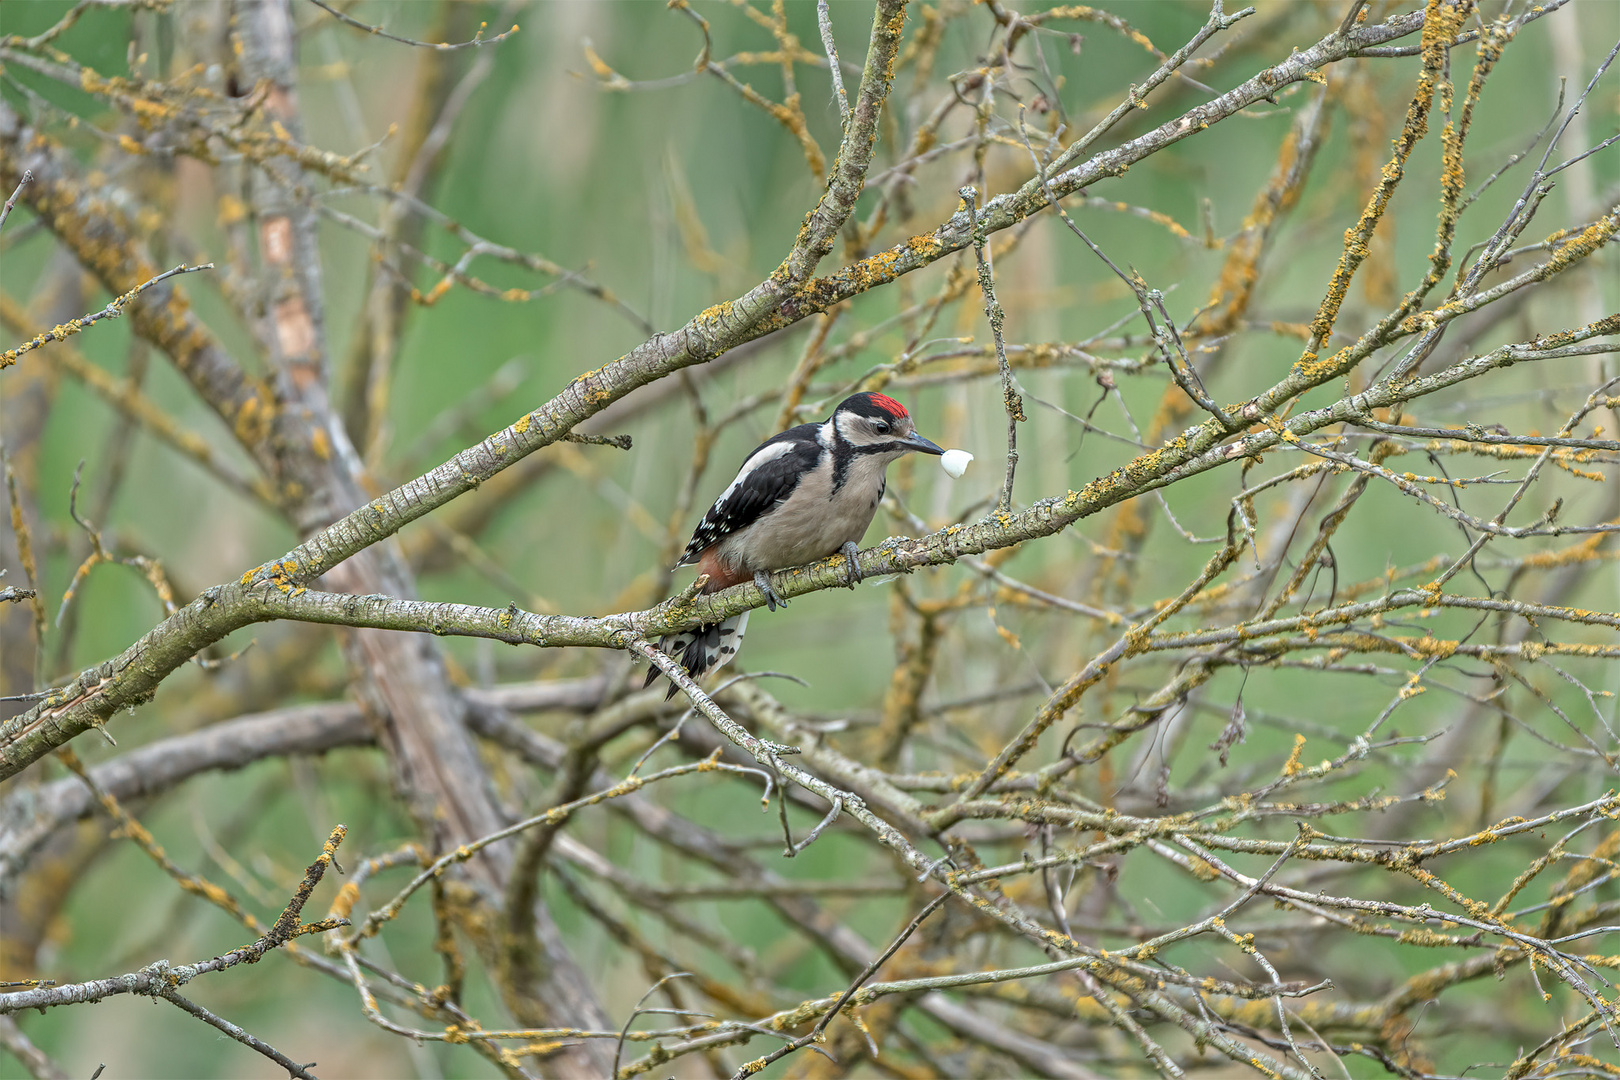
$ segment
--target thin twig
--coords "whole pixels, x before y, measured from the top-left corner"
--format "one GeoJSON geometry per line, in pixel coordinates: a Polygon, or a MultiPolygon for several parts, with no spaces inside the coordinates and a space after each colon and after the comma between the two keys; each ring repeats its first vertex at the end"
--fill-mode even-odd
{"type": "Polygon", "coordinates": [[[616,1045],[611,1076],[618,1076],[625,1040],[631,1026],[637,1017],[644,1012],[643,1006],[649,998],[671,980],[683,978],[694,978],[691,972],[675,972],[661,978],[642,995],[621,1028],[616,1045]]]}
{"type": "Polygon", "coordinates": [[[785,799],[781,800],[782,812],[782,822],[786,843],[783,855],[787,858],[795,857],[815,842],[824,831],[838,819],[843,809],[842,799],[835,797],[831,808],[825,816],[802,841],[795,843],[787,829],[785,799]]]}
{"type": "Polygon", "coordinates": [[[831,24],[829,0],[817,0],[817,14],[819,31],[828,63],[842,124],[847,128],[850,121],[851,111],[843,80],[831,24]]]}
{"type": "Polygon", "coordinates": [[[1002,382],[1003,406],[1007,416],[1007,448],[1005,477],[997,502],[997,512],[1004,515],[1011,511],[1014,480],[1019,456],[1017,448],[1017,423],[1027,420],[1021,396],[1015,386],[1007,356],[1003,334],[1004,312],[995,296],[993,271],[987,249],[987,237],[977,228],[977,192],[971,187],[963,187],[958,193],[968,212],[977,266],[977,276],[986,314],[992,333],[1002,382]]]}
{"type": "Polygon", "coordinates": [[[219,1030],[231,1038],[277,1063],[292,1076],[305,1080],[318,1080],[308,1070],[318,1064],[314,1061],[301,1064],[295,1062],[269,1044],[264,1042],[242,1028],[183,996],[173,989],[163,988],[156,991],[156,996],[163,998],[189,1014],[219,1030]]]}
{"type": "MultiPolygon", "coordinates": [[[[33,180],[33,171],[25,169],[17,186],[10,196],[0,208],[0,228],[2,228],[24,187],[33,180]]],[[[835,68],[835,78],[837,77],[835,68]]]]}
{"type": "Polygon", "coordinates": [[[932,900],[916,915],[883,952],[861,971],[810,1032],[775,1050],[764,1057],[746,1063],[733,1076],[732,1080],[744,1080],[748,1077],[756,1075],[768,1065],[798,1050],[819,1042],[828,1025],[840,1013],[853,997],[900,948],[921,923],[953,894],[946,890],[932,900]]]}
{"type": "Polygon", "coordinates": [[[101,320],[120,317],[128,305],[148,289],[174,276],[215,268],[212,262],[194,266],[179,265],[151,278],[116,298],[100,311],[84,316],[41,333],[31,340],[15,348],[0,354],[0,368],[8,367],[23,355],[48,343],[59,341],[78,333],[101,320]]]}
{"type": "Polygon", "coordinates": [[[482,24],[472,39],[458,43],[439,43],[419,41],[390,33],[377,26],[361,22],[321,0],[309,0],[315,5],[347,25],[370,34],[410,46],[446,51],[498,44],[520,31],[516,23],[508,30],[486,40],[482,35],[487,24],[482,24]]]}

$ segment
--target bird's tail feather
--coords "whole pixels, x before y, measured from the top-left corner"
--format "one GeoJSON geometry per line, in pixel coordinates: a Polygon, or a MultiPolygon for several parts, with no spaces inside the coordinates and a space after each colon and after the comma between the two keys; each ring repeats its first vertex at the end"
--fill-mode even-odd
{"type": "MultiPolygon", "coordinates": [[[[695,681],[700,681],[735,658],[746,630],[749,611],[718,623],[706,625],[661,638],[657,646],[659,651],[676,659],[695,681]]],[[[663,673],[655,664],[648,673],[644,687],[649,687],[663,673]]],[[[672,681],[665,700],[672,698],[679,688],[672,681]]]]}

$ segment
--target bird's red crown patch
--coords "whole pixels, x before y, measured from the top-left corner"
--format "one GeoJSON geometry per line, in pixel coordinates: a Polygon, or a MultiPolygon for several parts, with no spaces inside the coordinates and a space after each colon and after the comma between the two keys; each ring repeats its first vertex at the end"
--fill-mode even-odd
{"type": "Polygon", "coordinates": [[[897,401],[882,394],[873,392],[868,395],[872,404],[897,417],[904,417],[908,415],[906,409],[897,401]]]}

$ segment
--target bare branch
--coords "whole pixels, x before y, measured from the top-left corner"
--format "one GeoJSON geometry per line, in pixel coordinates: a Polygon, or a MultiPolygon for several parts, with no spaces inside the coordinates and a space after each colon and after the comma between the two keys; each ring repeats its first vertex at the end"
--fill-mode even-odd
{"type": "Polygon", "coordinates": [[[436,43],[419,41],[389,33],[378,26],[366,24],[332,7],[323,0],[309,0],[315,5],[347,25],[372,35],[407,45],[444,51],[498,44],[518,32],[519,28],[515,23],[509,30],[487,39],[483,38],[484,25],[470,40],[458,43],[436,43]]]}
{"type": "MultiPolygon", "coordinates": [[[[148,289],[177,275],[214,269],[213,262],[196,266],[180,265],[150,278],[114,299],[105,308],[38,334],[31,340],[17,347],[0,354],[0,369],[9,366],[26,353],[55,341],[60,341],[80,332],[101,320],[119,318],[127,306],[148,289]]],[[[6,209],[10,207],[9,200],[6,209]]]]}

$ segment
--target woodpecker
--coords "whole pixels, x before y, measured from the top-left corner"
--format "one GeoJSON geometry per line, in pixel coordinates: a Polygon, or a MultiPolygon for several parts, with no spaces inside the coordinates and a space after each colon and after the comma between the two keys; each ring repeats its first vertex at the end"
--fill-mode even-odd
{"type": "MultiPolygon", "coordinates": [[[[910,451],[942,456],[944,449],[917,433],[912,419],[900,402],[879,393],[865,392],[844,399],[826,422],[797,425],[765,441],[747,457],[733,481],[711,506],[693,534],[677,567],[695,565],[708,577],[701,591],[710,593],[751,580],[763,591],[770,611],[787,603],[770,587],[769,572],[844,553],[850,588],[862,579],[855,555],[885,490],[887,465],[910,451]]],[[[749,612],[660,639],[658,650],[676,659],[697,680],[734,659],[744,634],[749,612]]],[[[649,687],[661,672],[654,666],[645,683],[649,687]]],[[[677,692],[673,684],[665,700],[677,692]]]]}

